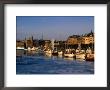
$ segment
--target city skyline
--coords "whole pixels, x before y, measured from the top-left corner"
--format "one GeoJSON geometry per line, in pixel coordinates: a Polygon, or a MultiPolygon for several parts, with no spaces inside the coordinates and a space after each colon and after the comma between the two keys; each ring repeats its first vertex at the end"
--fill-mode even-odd
{"type": "Polygon", "coordinates": [[[17,24],[16,29],[17,29],[16,31],[17,39],[22,40],[25,38],[31,37],[32,36],[36,39],[42,39],[40,38],[47,39],[52,39],[61,40],[65,40],[69,37],[68,36],[74,35],[72,34],[79,35],[91,32],[91,30],[94,31],[94,16],[17,16],[16,19],[16,26],[17,24]]]}

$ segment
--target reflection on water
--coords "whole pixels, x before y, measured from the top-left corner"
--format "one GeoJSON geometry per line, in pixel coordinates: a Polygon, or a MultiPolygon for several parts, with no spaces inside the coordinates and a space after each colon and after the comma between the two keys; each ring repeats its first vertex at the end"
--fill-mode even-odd
{"type": "Polygon", "coordinates": [[[94,74],[94,62],[89,62],[81,60],[76,60],[73,58],[67,58],[62,56],[58,56],[46,55],[47,54],[40,52],[42,53],[34,52],[36,51],[31,51],[17,50],[16,53],[17,57],[16,58],[16,74],[94,74]]]}

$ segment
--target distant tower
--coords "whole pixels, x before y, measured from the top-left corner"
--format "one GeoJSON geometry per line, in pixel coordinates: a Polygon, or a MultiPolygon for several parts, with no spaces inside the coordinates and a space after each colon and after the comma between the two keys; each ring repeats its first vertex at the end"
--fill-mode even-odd
{"type": "Polygon", "coordinates": [[[33,37],[32,35],[31,39],[32,47],[33,45],[33,37]]]}
{"type": "Polygon", "coordinates": [[[31,38],[32,42],[33,40],[33,35],[31,38]]]}
{"type": "Polygon", "coordinates": [[[26,36],[24,42],[24,47],[27,48],[27,41],[26,36]]]}
{"type": "Polygon", "coordinates": [[[26,38],[25,36],[24,44],[24,48],[26,48],[27,45],[26,38]]]}
{"type": "Polygon", "coordinates": [[[91,28],[91,35],[93,33],[91,28]]]}

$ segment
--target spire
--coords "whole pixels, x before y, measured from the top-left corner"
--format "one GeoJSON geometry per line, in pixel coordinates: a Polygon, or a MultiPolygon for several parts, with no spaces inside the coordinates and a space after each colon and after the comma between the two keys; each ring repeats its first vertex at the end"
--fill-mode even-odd
{"type": "Polygon", "coordinates": [[[91,28],[91,35],[93,33],[91,28]]]}
{"type": "Polygon", "coordinates": [[[31,39],[32,39],[33,42],[33,35],[31,39]]]}

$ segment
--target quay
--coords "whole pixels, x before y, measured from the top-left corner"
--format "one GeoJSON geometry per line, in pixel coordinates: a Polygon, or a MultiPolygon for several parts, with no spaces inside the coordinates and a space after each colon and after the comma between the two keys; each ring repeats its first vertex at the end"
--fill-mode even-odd
{"type": "MultiPolygon", "coordinates": [[[[53,50],[47,50],[46,52],[45,50],[38,50],[38,49],[35,49],[35,50],[30,50],[30,49],[28,50],[28,49],[24,49],[24,51],[28,52],[28,53],[34,53],[35,54],[36,53],[36,54],[44,55],[49,57],[52,57],[52,56],[63,57],[63,58],[73,58],[73,59],[78,60],[79,59],[79,60],[85,60],[85,61],[94,61],[94,54],[93,51],[89,49],[89,50],[84,51],[84,50],[72,50],[70,49],[68,51],[65,50],[65,51],[53,51],[53,50]],[[65,51],[66,51],[66,52],[65,51]]],[[[22,57],[22,54],[20,55],[20,54],[17,54],[17,56],[16,57],[22,57]]],[[[17,50],[21,50],[21,49],[17,49],[17,50]]],[[[22,50],[23,50],[23,49],[22,50]]]]}
{"type": "Polygon", "coordinates": [[[88,61],[94,61],[94,33],[91,31],[90,33],[83,35],[73,35],[68,37],[66,41],[58,40],[53,40],[55,39],[50,40],[46,40],[40,39],[42,40],[37,40],[33,39],[33,35],[31,38],[23,40],[20,41],[20,40],[16,42],[16,49],[19,50],[23,50],[29,52],[33,52],[37,53],[44,54],[47,56],[57,56],[71,58],[80,59],[88,61]]]}

